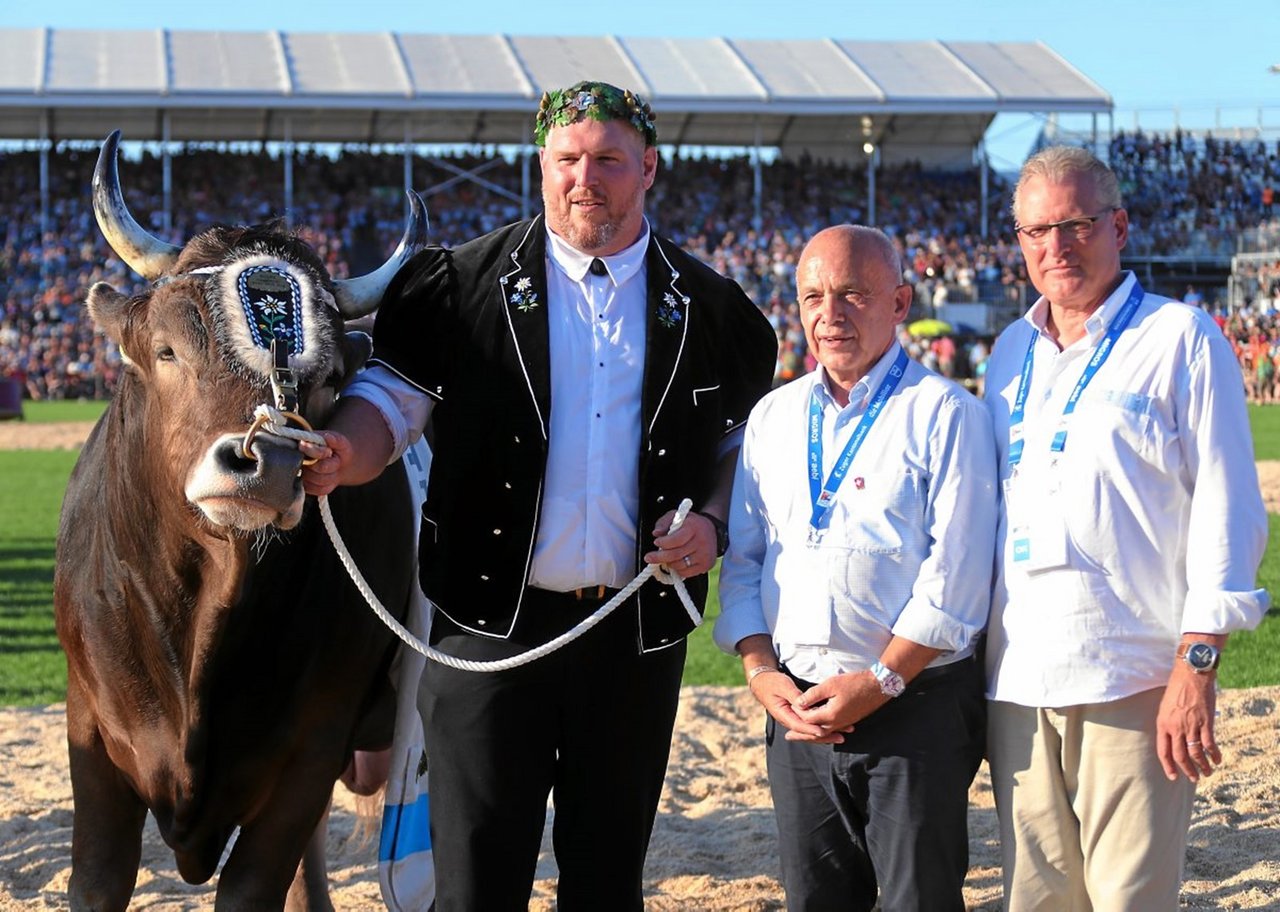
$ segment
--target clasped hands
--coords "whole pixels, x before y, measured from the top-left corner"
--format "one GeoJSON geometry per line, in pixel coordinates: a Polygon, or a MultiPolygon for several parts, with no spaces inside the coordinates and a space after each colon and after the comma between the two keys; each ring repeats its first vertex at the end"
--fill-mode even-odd
{"type": "Polygon", "coordinates": [[[786,727],[786,740],[816,743],[843,743],[845,735],[853,732],[855,724],[889,701],[869,670],[835,675],[802,692],[789,675],[780,671],[758,674],[749,682],[752,694],[778,723],[786,727]]]}

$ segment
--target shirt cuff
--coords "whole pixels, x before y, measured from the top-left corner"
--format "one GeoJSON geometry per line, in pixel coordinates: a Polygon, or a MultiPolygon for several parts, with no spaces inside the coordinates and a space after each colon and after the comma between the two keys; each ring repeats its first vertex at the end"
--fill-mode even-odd
{"type": "Polygon", "coordinates": [[[773,637],[761,613],[745,610],[726,610],[716,619],[712,633],[716,645],[724,652],[731,655],[737,655],[736,645],[747,637],[761,634],[773,637]]]}
{"type": "Polygon", "coordinates": [[[373,382],[357,379],[346,387],[342,393],[342,398],[359,398],[368,402],[377,409],[392,438],[392,451],[388,459],[388,465],[400,459],[409,443],[409,433],[404,419],[396,405],[395,400],[384,390],[373,382]]]}
{"type": "Polygon", "coordinates": [[[1180,633],[1194,632],[1216,634],[1228,634],[1235,631],[1252,629],[1259,625],[1270,605],[1270,596],[1264,588],[1250,591],[1190,591],[1185,600],[1180,633]]]}
{"type": "Polygon", "coordinates": [[[892,627],[892,634],[923,646],[942,651],[943,657],[960,658],[971,652],[979,630],[930,605],[913,601],[908,603],[892,627]]]}

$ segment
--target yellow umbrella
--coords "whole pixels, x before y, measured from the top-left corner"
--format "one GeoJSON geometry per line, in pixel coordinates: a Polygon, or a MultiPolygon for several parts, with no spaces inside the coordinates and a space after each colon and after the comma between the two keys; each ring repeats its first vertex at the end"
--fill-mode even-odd
{"type": "Polygon", "coordinates": [[[952,332],[952,326],[945,321],[934,318],[925,318],[913,322],[907,325],[908,332],[917,337],[934,337],[944,335],[952,332]]]}

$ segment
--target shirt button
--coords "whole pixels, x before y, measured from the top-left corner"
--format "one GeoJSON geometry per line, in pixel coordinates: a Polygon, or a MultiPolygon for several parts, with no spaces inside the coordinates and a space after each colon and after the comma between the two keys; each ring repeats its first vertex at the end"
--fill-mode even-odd
{"type": "Polygon", "coordinates": [[[487,622],[486,621],[485,619],[478,619],[477,621],[477,625],[480,626],[485,626],[487,622]]]}
{"type": "Polygon", "coordinates": [[[667,595],[667,591],[664,589],[658,592],[659,598],[665,598],[667,595]]]}
{"type": "Polygon", "coordinates": [[[667,453],[665,449],[659,449],[657,455],[659,456],[663,456],[667,453]]]}
{"type": "Polygon", "coordinates": [[[663,495],[659,495],[656,499],[657,504],[658,503],[662,503],[665,499],[663,495]]]}
{"type": "Polygon", "coordinates": [[[507,482],[505,483],[504,484],[504,488],[509,490],[513,488],[512,487],[511,483],[507,482]]]}
{"type": "Polygon", "coordinates": [[[487,581],[491,578],[487,575],[481,574],[479,578],[483,581],[487,581]]]}
{"type": "Polygon", "coordinates": [[[501,529],[494,529],[493,531],[493,535],[497,536],[501,534],[501,529]]]}

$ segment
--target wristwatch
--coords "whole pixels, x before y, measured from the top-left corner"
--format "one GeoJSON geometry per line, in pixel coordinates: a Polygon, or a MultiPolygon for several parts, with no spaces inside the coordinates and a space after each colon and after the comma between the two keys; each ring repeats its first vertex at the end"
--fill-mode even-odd
{"type": "Polygon", "coordinates": [[[729,541],[727,525],[722,521],[713,515],[700,511],[694,511],[711,522],[715,530],[716,538],[716,557],[722,557],[727,550],[729,541]]]}
{"type": "Polygon", "coordinates": [[[1220,661],[1220,650],[1212,644],[1203,642],[1182,642],[1176,652],[1176,658],[1181,659],[1197,674],[1206,674],[1218,668],[1220,661]]]}
{"type": "Polygon", "coordinates": [[[901,675],[877,661],[869,669],[878,682],[882,693],[891,698],[896,698],[904,692],[906,684],[901,675]]]}

